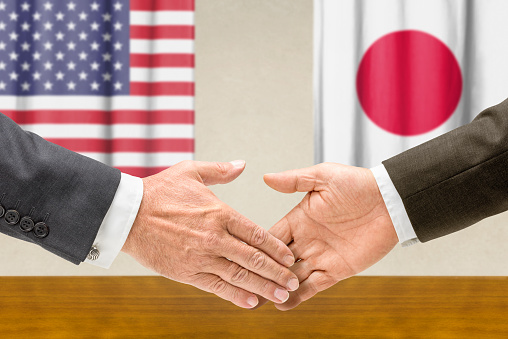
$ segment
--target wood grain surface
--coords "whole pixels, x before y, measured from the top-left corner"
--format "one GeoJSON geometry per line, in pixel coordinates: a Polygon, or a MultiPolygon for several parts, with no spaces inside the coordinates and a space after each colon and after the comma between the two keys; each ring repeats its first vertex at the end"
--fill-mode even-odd
{"type": "Polygon", "coordinates": [[[0,282],[0,338],[380,338],[508,338],[508,279],[499,277],[357,277],[341,282],[291,311],[279,312],[270,303],[255,311],[243,310],[210,294],[202,292],[190,286],[180,284],[158,277],[1,277],[0,282]]]}

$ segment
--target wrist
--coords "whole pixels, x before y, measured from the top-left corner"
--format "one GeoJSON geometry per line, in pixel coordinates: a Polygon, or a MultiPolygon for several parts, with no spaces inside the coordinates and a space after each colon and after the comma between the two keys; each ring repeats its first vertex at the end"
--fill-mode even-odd
{"type": "Polygon", "coordinates": [[[140,204],[138,211],[128,235],[126,240],[121,250],[123,252],[127,254],[131,255],[135,243],[135,239],[137,236],[139,227],[142,222],[143,217],[145,208],[146,193],[147,183],[145,178],[142,178],[143,186],[143,191],[140,204]]]}
{"type": "Polygon", "coordinates": [[[388,173],[383,165],[376,166],[370,170],[374,177],[379,193],[382,197],[385,208],[388,212],[392,226],[396,234],[398,242],[404,245],[416,243],[418,240],[404,206],[403,202],[388,173]]]}
{"type": "Polygon", "coordinates": [[[369,177],[369,185],[371,188],[371,192],[374,194],[376,203],[376,209],[380,217],[383,222],[380,222],[379,225],[388,242],[394,246],[399,242],[398,236],[391,217],[387,206],[377,181],[375,174],[372,170],[367,169],[366,171],[369,177]]]}

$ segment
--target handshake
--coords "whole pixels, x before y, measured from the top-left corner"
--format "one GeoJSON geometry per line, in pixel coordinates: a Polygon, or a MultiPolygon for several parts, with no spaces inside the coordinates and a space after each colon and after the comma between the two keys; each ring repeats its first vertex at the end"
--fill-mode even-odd
{"type": "Polygon", "coordinates": [[[303,169],[265,175],[264,179],[267,185],[281,193],[308,192],[301,202],[268,231],[255,224],[219,200],[206,186],[231,182],[243,172],[246,162],[217,163],[184,161],[154,176],[143,179],[144,191],[140,209],[122,251],[126,252],[143,265],[170,279],[191,285],[230,301],[236,305],[245,308],[260,306],[268,300],[273,301],[279,310],[289,310],[342,280],[361,272],[381,259],[397,244],[398,239],[388,212],[372,172],[367,169],[327,163],[303,169]]]}

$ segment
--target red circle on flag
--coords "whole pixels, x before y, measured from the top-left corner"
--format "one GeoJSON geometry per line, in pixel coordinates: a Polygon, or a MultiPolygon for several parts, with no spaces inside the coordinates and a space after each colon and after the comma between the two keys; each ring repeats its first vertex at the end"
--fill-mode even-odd
{"type": "Polygon", "coordinates": [[[401,136],[412,136],[429,132],[444,123],[454,112],[459,102],[462,91],[462,76],[459,64],[450,49],[441,41],[435,37],[424,32],[412,30],[404,30],[391,33],[380,38],[371,45],[364,55],[360,63],[357,75],[357,92],[360,103],[367,116],[377,125],[387,131],[401,136]]]}

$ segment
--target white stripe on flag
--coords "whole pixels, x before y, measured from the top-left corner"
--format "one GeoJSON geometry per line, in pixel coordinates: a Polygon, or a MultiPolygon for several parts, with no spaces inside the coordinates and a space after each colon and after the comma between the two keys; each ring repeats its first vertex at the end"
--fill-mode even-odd
{"type": "Polygon", "coordinates": [[[194,12],[186,11],[157,11],[153,12],[141,11],[131,11],[130,16],[130,25],[152,26],[167,25],[187,25],[194,26],[194,12]]]}
{"type": "Polygon", "coordinates": [[[173,81],[178,82],[194,82],[194,69],[190,68],[131,68],[130,73],[130,77],[131,81],[136,82],[169,82],[173,81]]]}
{"type": "Polygon", "coordinates": [[[110,125],[88,124],[25,124],[20,126],[24,129],[39,135],[44,138],[91,138],[104,139],[127,138],[153,139],[162,138],[193,138],[194,134],[193,132],[194,126],[186,124],[156,124],[152,125],[134,124],[118,124],[110,125]]]}
{"type": "Polygon", "coordinates": [[[114,167],[162,167],[175,165],[177,163],[184,160],[193,160],[193,153],[162,152],[154,153],[141,153],[135,152],[131,153],[127,152],[107,153],[101,153],[81,152],[81,154],[101,162],[106,163],[114,167]]]}
{"type": "Polygon", "coordinates": [[[0,113],[2,110],[16,110],[20,111],[29,110],[54,110],[57,103],[60,110],[102,110],[106,111],[119,110],[142,110],[146,111],[161,110],[194,110],[194,97],[190,96],[153,96],[149,97],[141,96],[116,96],[110,97],[88,96],[29,96],[25,97],[7,96],[2,96],[0,100],[0,113]]]}
{"type": "Polygon", "coordinates": [[[134,39],[130,39],[130,52],[138,54],[159,54],[170,53],[193,54],[194,52],[194,40],[178,39],[158,39],[154,40],[134,39]]]}

